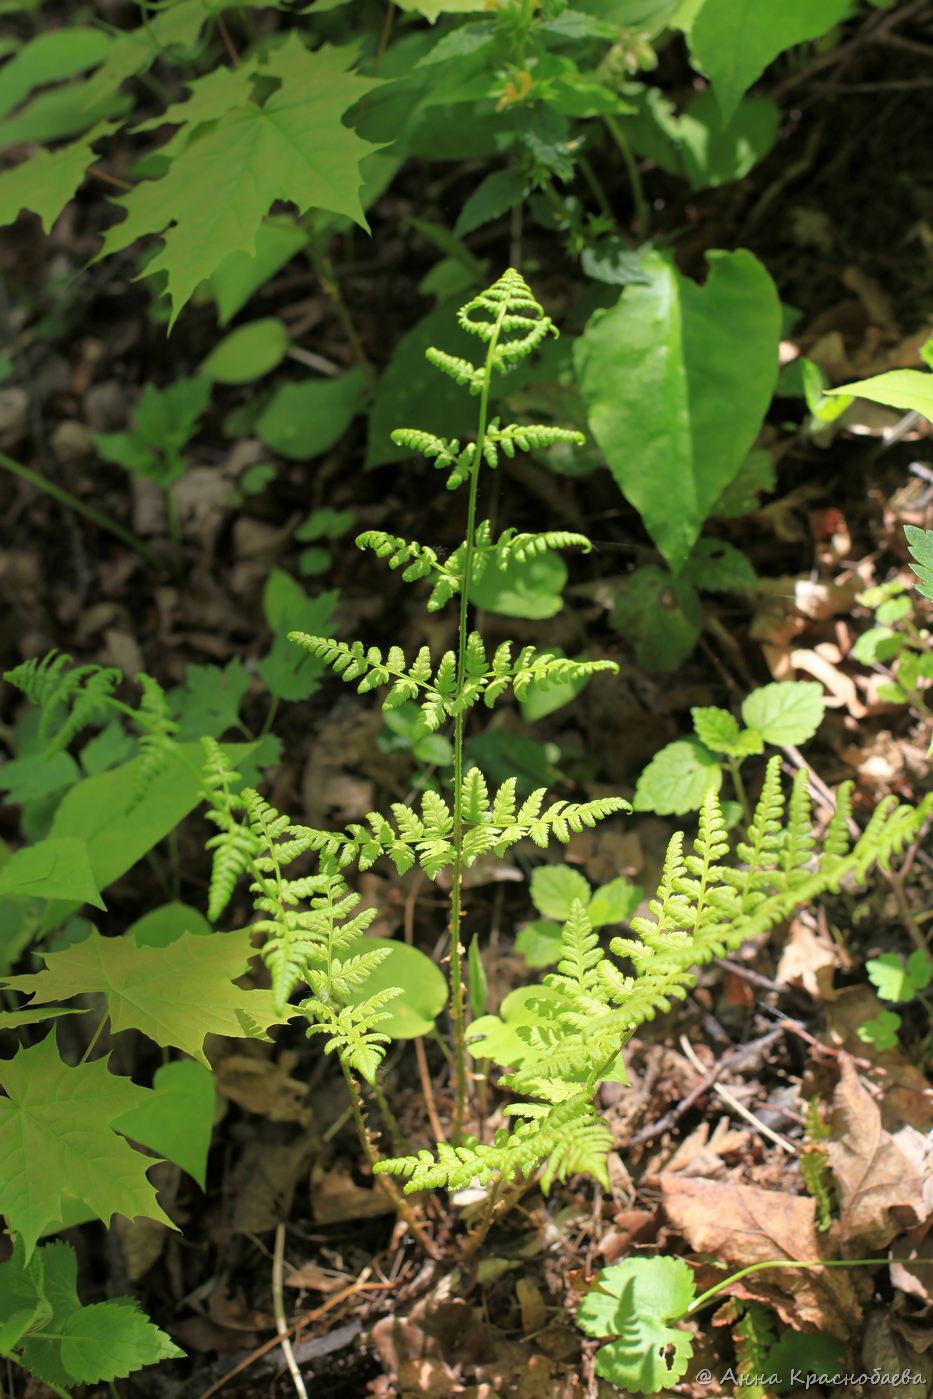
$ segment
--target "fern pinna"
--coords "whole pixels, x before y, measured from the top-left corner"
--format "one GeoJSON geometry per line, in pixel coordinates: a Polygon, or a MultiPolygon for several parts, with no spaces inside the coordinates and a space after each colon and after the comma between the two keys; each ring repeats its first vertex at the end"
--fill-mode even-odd
{"type": "Polygon", "coordinates": [[[717,794],[712,788],[705,799],[692,854],[685,854],[682,834],[672,837],[650,916],[630,920],[636,938],[614,938],[609,946],[613,957],[602,954],[581,902],[575,902],[562,931],[558,972],[545,977],[546,998],[528,1004],[528,1022],[517,1030],[529,1049],[520,1067],[504,1078],[505,1084],[527,1100],[505,1109],[518,1123],[511,1132],[501,1128],[492,1145],[472,1141],[381,1163],[377,1169],[407,1178],[406,1191],[442,1186],[458,1190],[472,1181],[510,1180],[542,1167],[542,1186],[584,1170],[608,1186],[606,1159],[612,1138],[593,1106],[596,1088],[636,1028],[685,994],[693,981],[693,968],[768,930],[797,907],[839,887],[847,876],[862,881],[873,863],[883,866],[916,837],[933,809],[933,793],[916,808],[898,805],[893,797],[881,802],[862,836],[850,848],[847,831],[850,786],[840,790],[837,809],[818,852],[813,835],[806,772],[798,772],[785,805],[778,758],[772,758],[752,823],[736,849],[739,865],[722,863],[731,850],[717,794]],[[619,958],[631,964],[628,973],[619,964],[619,958]]]}
{"type": "Polygon", "coordinates": [[[579,432],[547,425],[501,424],[487,415],[493,377],[509,370],[556,330],[518,272],[510,269],[491,287],[467,303],[458,313],[461,327],[486,345],[479,365],[431,348],[428,361],[479,397],[477,440],[466,445],[415,429],[400,429],[391,434],[396,444],[422,453],[435,467],[448,471],[447,489],[468,488],[465,538],[443,562],[429,546],[370,530],[357,538],[358,547],[373,550],[408,581],[434,580],[427,606],[432,612],[456,597],[458,608],[457,646],[435,662],[425,645],[410,663],[397,645],[384,657],[378,648],[294,632],[292,639],[328,663],[362,693],[388,685],[384,708],[391,709],[411,699],[419,703],[423,728],[430,731],[453,719],[454,774],[452,804],[426,793],[419,815],[400,805],[392,807],[392,820],[374,813],[342,835],[320,833],[315,837],[322,855],[341,867],[357,860],[364,866],[386,853],[402,871],[417,860],[431,877],[449,865],[452,879],[450,934],[451,999],[456,1067],[456,1101],[452,1137],[460,1141],[467,1083],[463,979],[461,967],[461,878],[463,870],[487,849],[500,853],[527,835],[543,847],[552,835],[566,842],[571,832],[629,806],[619,798],[579,804],[559,802],[545,808],[543,789],[517,806],[514,781],[506,782],[490,800],[487,780],[477,768],[464,773],[463,748],[465,715],[481,699],[489,708],[510,688],[520,699],[532,683],[545,685],[616,668],[611,662],[572,661],[526,646],[515,657],[508,641],[489,657],[480,634],[468,628],[469,592],[490,568],[503,570],[513,561],[559,547],[591,548],[584,535],[562,532],[530,534],[507,529],[494,541],[489,521],[476,521],[480,465],[495,469],[502,455],[583,439],[579,432]]]}

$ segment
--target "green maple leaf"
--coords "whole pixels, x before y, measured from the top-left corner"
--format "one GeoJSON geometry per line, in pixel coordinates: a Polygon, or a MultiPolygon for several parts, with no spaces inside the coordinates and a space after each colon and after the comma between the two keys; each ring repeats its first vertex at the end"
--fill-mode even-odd
{"type": "Polygon", "coordinates": [[[103,121],[81,138],[53,152],[40,148],[31,158],[0,174],[0,225],[12,224],[24,208],[39,215],[44,231],[49,233],[64,206],[83,182],[87,166],[96,158],[91,145],[115,126],[115,122],[103,121]]]}
{"type": "Polygon", "coordinates": [[[267,1038],[262,1028],[281,1021],[271,991],[243,990],[231,984],[234,978],[244,975],[252,949],[249,928],[235,933],[200,936],[187,932],[164,947],[138,945],[132,937],[104,938],[95,930],[83,941],[60,952],[47,954],[45,971],[6,978],[5,984],[23,993],[35,995],[37,1004],[95,991],[105,994],[113,1033],[134,1027],[164,1047],[175,1046],[208,1067],[202,1044],[207,1033],[238,1037],[267,1038]]]}
{"type": "MultiPolygon", "coordinates": [[[[261,107],[250,100],[227,108],[217,121],[206,122],[207,105],[198,91],[193,99],[199,123],[163,178],[143,183],[123,201],[128,217],[106,233],[100,257],[126,247],[142,235],[162,233],[163,250],[147,265],[147,276],[165,269],[173,305],[172,323],[197,286],[234,252],[253,253],[256,233],[275,199],[292,200],[302,213],[314,206],[345,215],[368,230],[360,199],[359,161],[374,148],[341,123],[342,114],[378,82],[347,72],[357,49],[324,46],[312,54],[294,30],[259,72],[282,83],[261,107]]],[[[173,120],[178,120],[187,103],[173,109],[173,120]]],[[[229,84],[222,84],[226,106],[229,84]]]]}
{"type": "Polygon", "coordinates": [[[76,1289],[77,1261],[73,1248],[61,1241],[37,1248],[27,1264],[22,1240],[17,1238],[12,1259],[0,1266],[0,1305],[8,1301],[21,1306],[31,1303],[34,1310],[34,1321],[22,1339],[7,1338],[6,1328],[0,1340],[7,1355],[16,1347],[15,1358],[39,1380],[60,1388],[82,1382],[109,1381],[160,1360],[184,1354],[144,1316],[132,1298],[119,1298],[85,1307],[80,1304],[76,1289]]]}
{"type": "Polygon", "coordinates": [[[11,1060],[0,1061],[0,1083],[8,1095],[0,1104],[0,1192],[9,1226],[22,1235],[28,1260],[40,1235],[61,1225],[66,1200],[79,1200],[108,1225],[113,1214],[147,1217],[175,1227],[157,1203],[156,1194],[145,1173],[153,1161],[137,1153],[112,1127],[113,1119],[145,1103],[151,1091],[110,1073],[105,1058],[71,1067],[60,1061],[53,1033],[31,1047],[21,1048],[11,1060]]]}

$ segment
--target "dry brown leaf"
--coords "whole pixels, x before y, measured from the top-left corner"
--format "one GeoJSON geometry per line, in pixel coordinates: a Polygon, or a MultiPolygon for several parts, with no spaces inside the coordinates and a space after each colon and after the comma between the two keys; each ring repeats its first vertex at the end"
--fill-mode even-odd
{"type": "MultiPolygon", "coordinates": [[[[714,1255],[726,1268],[742,1268],[758,1262],[790,1260],[817,1261],[824,1255],[815,1227],[815,1201],[804,1197],[725,1182],[683,1178],[665,1173],[660,1178],[667,1216],[696,1252],[714,1255]]],[[[840,1269],[820,1270],[780,1268],[753,1274],[727,1289],[733,1295],[758,1300],[773,1308],[785,1323],[804,1330],[820,1330],[845,1338],[858,1328],[860,1311],[851,1282],[840,1269]]]]}
{"type": "Polygon", "coordinates": [[[284,1278],[284,1286],[326,1293],[337,1292],[354,1280],[350,1275],[331,1269],[323,1268],[312,1262],[307,1262],[284,1278]]]}
{"type": "Polygon", "coordinates": [[[775,974],[775,980],[780,984],[799,984],[817,1001],[833,1001],[837,994],[833,986],[834,969],[846,965],[848,960],[843,951],[828,937],[814,930],[798,916],[791,919],[789,930],[775,974]]]}
{"type": "Polygon", "coordinates": [[[830,1123],[833,1136],[825,1143],[839,1198],[841,1238],[845,1255],[852,1257],[874,1256],[898,1234],[926,1218],[929,1211],[923,1197],[923,1183],[906,1156],[882,1126],[880,1109],[861,1082],[849,1057],[841,1058],[841,1077],[833,1099],[830,1123]]]}
{"type": "Polygon", "coordinates": [[[311,1201],[315,1222],[328,1224],[378,1216],[393,1212],[394,1207],[385,1191],[377,1187],[361,1187],[355,1183],[349,1171],[342,1167],[326,1169],[317,1164],[312,1170],[310,1181],[311,1201]]]}
{"type": "Polygon", "coordinates": [[[899,1047],[883,1051],[859,1039],[857,1030],[868,1021],[877,1017],[884,1007],[870,986],[845,987],[826,1009],[830,1039],[856,1058],[869,1061],[883,1073],[881,1110],[883,1127],[892,1132],[907,1123],[925,1134],[933,1125],[933,1090],[922,1072],[907,1059],[899,1047]]]}
{"type": "Polygon", "coordinates": [[[235,1053],[219,1059],[214,1065],[215,1086],[222,1095],[249,1111],[275,1122],[296,1122],[305,1127],[311,1122],[312,1110],[307,1100],[308,1085],[289,1077],[290,1070],[297,1064],[298,1055],[290,1051],[282,1054],[277,1062],[235,1053]]]}
{"type": "Polygon", "coordinates": [[[304,1176],[319,1148],[316,1136],[306,1134],[290,1145],[277,1145],[259,1141],[249,1144],[233,1173],[232,1183],[235,1193],[232,1228],[238,1233],[260,1233],[272,1229],[288,1216],[297,1183],[304,1176]]]}

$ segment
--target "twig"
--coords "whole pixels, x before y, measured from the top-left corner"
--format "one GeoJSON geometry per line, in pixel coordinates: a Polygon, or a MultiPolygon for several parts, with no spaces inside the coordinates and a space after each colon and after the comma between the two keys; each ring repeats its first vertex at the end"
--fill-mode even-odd
{"type": "Polygon", "coordinates": [[[297,1364],[289,1337],[284,1309],[283,1286],[283,1269],[285,1228],[284,1223],[279,1222],[276,1227],[273,1260],[272,1286],[274,1311],[279,1341],[299,1399],[308,1399],[307,1391],[297,1364]]]}
{"type": "MultiPolygon", "coordinates": [[[[335,1307],[343,1303],[360,1291],[388,1290],[399,1284],[390,1281],[374,1282],[357,1281],[329,1298],[322,1305],[311,1311],[303,1314],[283,1333],[290,1336],[298,1330],[315,1322],[335,1307]]],[[[224,1388],[229,1382],[248,1368],[271,1350],[281,1345],[282,1336],[280,1332],[256,1349],[202,1393],[197,1399],[210,1399],[224,1388]]]]}
{"type": "MultiPolygon", "coordinates": [[[[726,1089],[717,1083],[712,1083],[712,1089],[723,1102],[758,1131],[789,1154],[798,1155],[798,1148],[786,1138],[775,1132],[759,1119],[726,1089]]],[[[702,1073],[703,1067],[685,1036],[681,1035],[679,1040],[682,1051],[694,1066],[702,1073]]]]}

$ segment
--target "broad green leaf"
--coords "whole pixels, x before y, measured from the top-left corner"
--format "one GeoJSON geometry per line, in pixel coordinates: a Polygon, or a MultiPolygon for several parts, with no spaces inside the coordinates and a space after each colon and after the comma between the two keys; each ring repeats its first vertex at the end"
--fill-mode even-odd
{"type": "Polygon", "coordinates": [[[135,1299],[126,1297],[82,1307],[77,1294],[77,1258],[73,1248],[61,1240],[42,1246],[33,1253],[27,1265],[21,1240],[15,1242],[13,1257],[0,1267],[0,1299],[15,1298],[20,1304],[32,1295],[37,1321],[23,1337],[17,1359],[37,1379],[62,1391],[66,1386],[114,1380],[162,1359],[184,1356],[171,1340],[143,1315],[135,1299]]]}
{"type": "Polygon", "coordinates": [[[713,89],[707,88],[694,94],[680,115],[661,89],[648,87],[641,95],[637,115],[626,127],[626,132],[635,150],[669,173],[686,177],[695,191],[713,187],[745,176],[771,149],[777,134],[780,113],[775,103],[764,96],[743,99],[730,121],[723,126],[713,89]]]}
{"type": "Polygon", "coordinates": [[[239,384],[251,382],[268,374],[281,362],[288,350],[289,338],[282,321],[277,317],[266,317],[240,326],[223,339],[200,365],[200,373],[212,380],[227,384],[239,384]]]}
{"type": "Polygon", "coordinates": [[[710,591],[754,587],[758,581],[757,574],[747,556],[727,541],[702,536],[696,543],[683,569],[681,577],[695,588],[710,591]]]}
{"type": "Polygon", "coordinates": [[[413,1039],[429,1033],[434,1029],[435,1019],[446,1003],[448,992],[446,979],[434,962],[418,949],[404,943],[371,937],[363,937],[351,946],[349,956],[385,948],[389,955],[369,974],[363,986],[345,999],[351,1004],[361,1002],[379,991],[391,988],[400,988],[402,993],[386,1005],[387,1019],[379,1021],[378,1030],[394,1039],[413,1039]]]}
{"type": "Polygon", "coordinates": [[[60,1224],[66,1198],[79,1199],[107,1224],[115,1212],[132,1219],[140,1215],[175,1227],[156,1201],[156,1193],[145,1174],[152,1161],[136,1152],[113,1129],[113,1119],[145,1102],[150,1090],[138,1087],[129,1079],[110,1074],[107,1057],[69,1068],[59,1057],[53,1033],[37,1044],[19,1050],[12,1059],[0,1061],[0,1083],[8,1096],[0,1101],[0,1191],[9,1226],[22,1235],[28,1260],[40,1234],[60,1224]]]}
{"type": "Polygon", "coordinates": [[[306,460],[319,455],[339,441],[363,406],[365,398],[365,378],[358,367],[331,379],[307,379],[300,382],[281,385],[255,424],[255,432],[268,448],[292,460],[306,460]]]}
{"type": "Polygon", "coordinates": [[[674,23],[684,29],[693,62],[711,79],[724,123],[730,121],[743,94],[778,54],[799,43],[818,37],[830,29],[851,10],[848,0],[747,0],[700,0],[700,4],[689,6],[686,23],[675,16],[674,23]]]}
{"type": "Polygon", "coordinates": [[[566,563],[557,553],[545,552],[520,561],[512,557],[504,570],[490,563],[482,575],[469,589],[469,599],[475,606],[508,616],[532,619],[543,619],[556,615],[563,606],[562,591],[568,576],[566,563]]]}
{"type": "Polygon", "coordinates": [[[96,158],[90,146],[105,134],[110,123],[101,122],[79,140],[52,152],[40,149],[18,165],[0,174],[0,226],[13,223],[24,208],[39,215],[45,233],[49,233],[65,205],[72,197],[83,181],[87,166],[96,158]]]}
{"type": "MultiPolygon", "coordinates": [[[[589,682],[590,676],[582,675],[563,682],[546,685],[539,682],[530,685],[519,704],[524,721],[530,724],[563,707],[579,695],[589,682]]],[[[553,654],[560,655],[564,654],[559,648],[549,647],[553,654]]],[[[586,659],[581,656],[576,659],[586,659]]]]}
{"type": "Polygon", "coordinates": [[[926,531],[914,526],[909,525],[904,528],[910,552],[915,562],[911,563],[911,568],[920,580],[918,588],[922,595],[933,601],[933,531],[926,531]]]}
{"type": "Polygon", "coordinates": [[[732,714],[717,707],[694,707],[691,711],[695,731],[700,741],[715,753],[722,753],[731,758],[740,759],[763,751],[763,742],[759,734],[750,730],[740,730],[737,720],[732,714]]]}
{"type": "Polygon", "coordinates": [[[43,1285],[42,1250],[34,1251],[27,1266],[23,1240],[17,1236],[14,1240],[12,1257],[0,1265],[0,1355],[11,1357],[25,1334],[40,1327],[52,1317],[52,1306],[45,1296],[43,1285]]]}
{"type": "Polygon", "coordinates": [[[776,378],[780,307],[774,284],[761,264],[746,249],[733,253],[709,252],[710,274],[702,287],[679,273],[668,255],[652,251],[641,262],[650,284],[627,286],[615,307],[595,312],[574,347],[575,373],[588,409],[592,430],[619,488],[639,511],[652,538],[675,572],[681,569],[722,490],[739,471],[768,406],[776,378]]]}
{"type": "Polygon", "coordinates": [[[6,789],[10,803],[26,803],[49,795],[73,784],[80,776],[80,771],[74,758],[68,752],[58,752],[51,756],[42,751],[11,760],[0,767],[0,790],[6,789]]]}
{"type": "Polygon", "coordinates": [[[62,951],[44,954],[46,970],[5,978],[4,984],[43,1003],[93,992],[105,994],[113,1034],[133,1027],[164,1047],[176,1047],[207,1066],[202,1044],[208,1033],[237,1037],[268,1038],[262,1031],[268,1025],[281,1022],[270,991],[245,991],[233,985],[233,979],[243,975],[253,950],[248,928],[235,933],[200,936],[186,932],[167,946],[138,945],[126,936],[105,938],[95,931],[83,941],[62,951]]]}
{"type": "Polygon", "coordinates": [[[535,1055],[528,1041],[518,1033],[519,1026],[532,1026],[546,1031],[553,1024],[561,1010],[566,1008],[564,999],[557,990],[544,986],[523,986],[509,993],[501,1003],[499,1015],[487,1015],[478,1018],[471,1023],[468,1030],[470,1054],[475,1058],[485,1058],[493,1060],[502,1067],[521,1068],[535,1055]]]}
{"type": "Polygon", "coordinates": [[[49,1007],[42,1006],[38,1007],[27,1007],[15,1010],[0,1011],[0,1029],[16,1029],[23,1025],[40,1023],[44,1021],[51,1021],[64,1015],[86,1013],[82,1008],[49,1007]]]}
{"type": "Polygon", "coordinates": [[[532,872],[530,884],[531,898],[538,911],[546,917],[562,921],[568,919],[573,901],[578,899],[584,906],[588,905],[591,895],[590,885],[581,873],[564,864],[538,865],[532,872]]]}
{"type": "Polygon", "coordinates": [[[281,569],[272,568],[264,588],[263,605],[266,619],[274,635],[272,651],[259,663],[258,670],[271,694],[292,701],[306,699],[318,688],[321,676],[326,669],[326,663],[289,640],[288,633],[295,630],[314,635],[331,636],[336,628],[331,618],[338,594],[335,590],[310,599],[299,583],[281,569]]]}
{"type": "Polygon", "coordinates": [[[875,626],[859,636],[851,649],[851,656],[862,664],[869,665],[890,660],[901,650],[905,643],[905,638],[888,626],[875,626]]]}
{"type": "Polygon", "coordinates": [[[816,682],[784,681],[770,683],[752,692],[742,704],[742,716],[745,724],[756,732],[767,742],[778,745],[799,744],[813,736],[822,720],[825,710],[822,686],[816,682]]]}
{"type": "Polygon", "coordinates": [[[211,380],[205,376],[177,379],[162,391],[150,383],[145,386],[137,404],[129,431],[94,436],[95,446],[104,459],[120,465],[142,477],[153,480],[164,487],[183,476],[187,467],[181,450],[196,431],[199,418],[206,409],[211,393],[211,380]]]}
{"type": "Polygon", "coordinates": [[[261,74],[282,83],[261,106],[248,102],[198,129],[161,179],[146,181],[122,201],[128,218],[106,232],[101,256],[115,252],[147,234],[162,233],[164,246],[146,268],[147,276],[165,270],[172,304],[171,325],[200,282],[209,277],[233,252],[253,253],[257,229],[276,199],[292,200],[302,214],[314,206],[345,215],[367,229],[359,194],[361,179],[358,162],[372,148],[341,121],[345,111],[376,85],[377,79],[363,79],[347,71],[356,56],[356,46],[343,50],[324,45],[313,53],[305,47],[298,30],[292,30],[285,42],[268,57],[261,74]]]}
{"type": "Polygon", "coordinates": [[[516,935],[515,949],[524,959],[527,966],[534,968],[555,965],[560,958],[561,926],[553,921],[536,920],[525,925],[516,935]]]}
{"type": "Polygon", "coordinates": [[[115,41],[101,29],[75,25],[48,31],[24,43],[0,71],[0,116],[4,116],[24,101],[34,87],[58,81],[102,62],[115,41]]]}
{"type": "Polygon", "coordinates": [[[0,896],[24,896],[48,899],[64,899],[90,903],[101,909],[106,908],[92,874],[86,842],[76,837],[51,837],[15,852],[0,871],[0,896]]]}
{"type": "Polygon", "coordinates": [[[712,786],[719,787],[722,780],[722,769],[713,754],[701,743],[693,739],[671,742],[655,756],[642,773],[637,782],[633,805],[635,810],[653,811],[661,815],[674,814],[680,815],[699,810],[708,789],[712,786]]]}
{"type": "Polygon", "coordinates": [[[858,1038],[864,1042],[873,1044],[878,1051],[884,1052],[898,1045],[898,1033],[901,1027],[901,1017],[895,1012],[883,1009],[878,1015],[857,1028],[858,1038]]]}
{"type": "Polygon", "coordinates": [[[643,891],[640,886],[631,884],[623,877],[619,877],[596,889],[586,909],[587,916],[593,928],[624,921],[634,913],[643,896],[643,891]]]}
{"type": "Polygon", "coordinates": [[[788,1329],[768,1351],[762,1366],[762,1373],[780,1377],[773,1387],[779,1393],[791,1393],[798,1388],[800,1375],[832,1375],[845,1372],[848,1349],[845,1341],[830,1335],[809,1333],[788,1329]]]}
{"type": "Polygon", "coordinates": [[[253,253],[237,252],[228,255],[211,276],[211,289],[216,300],[219,322],[222,327],[246,304],[254,292],[265,283],[298,252],[308,244],[310,234],[294,222],[278,218],[264,221],[256,231],[253,253]]]}
{"type": "Polygon", "coordinates": [[[715,517],[736,518],[749,514],[759,506],[759,492],[772,490],[775,483],[775,472],[770,453],[759,449],[755,449],[748,453],[737,475],[723,490],[710,513],[715,517]]]}
{"type": "Polygon", "coordinates": [[[693,1352],[693,1338],[688,1332],[667,1323],[683,1317],[695,1297],[695,1287],[691,1270],[686,1261],[662,1255],[654,1258],[629,1258],[620,1264],[601,1270],[597,1280],[598,1287],[584,1296],[577,1313],[577,1324],[589,1335],[601,1337],[615,1335],[617,1339],[597,1351],[595,1364],[596,1372],[624,1390],[654,1395],[677,1383],[685,1371],[693,1352]]]}
{"type": "MultiPolygon", "coordinates": [[[[57,809],[50,834],[54,837],[75,837],[85,840],[96,887],[103,889],[116,880],[182,820],[202,799],[200,771],[204,756],[200,744],[179,744],[177,758],[172,758],[147,789],[145,801],[133,807],[141,758],[77,783],[65,795],[57,809]],[[126,816],[132,806],[132,820],[126,816]]],[[[253,744],[225,744],[224,751],[235,766],[253,751],[253,744]]]]}
{"type": "Polygon", "coordinates": [[[164,1064],[155,1071],[152,1093],[144,1103],[114,1120],[113,1126],[125,1135],[185,1169],[204,1191],[206,1182],[206,1165],[213,1125],[215,1093],[213,1076],[209,1069],[191,1059],[181,1059],[164,1064]]]}
{"type": "Polygon", "coordinates": [[[611,618],[613,626],[633,642],[639,662],[650,670],[664,672],[674,670],[690,654],[700,633],[702,612],[698,596],[693,587],[681,577],[674,577],[668,570],[652,566],[638,568],[625,578],[617,590],[611,618]]]}
{"type": "Polygon", "coordinates": [[[172,901],[152,910],[138,919],[127,928],[123,936],[133,941],[137,946],[165,947],[176,941],[186,932],[200,937],[214,933],[211,925],[200,911],[179,901],[172,901]]]}

